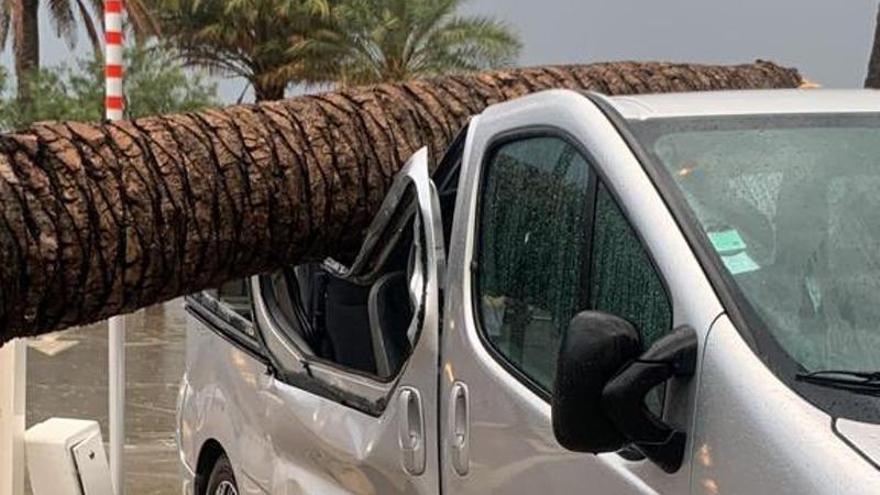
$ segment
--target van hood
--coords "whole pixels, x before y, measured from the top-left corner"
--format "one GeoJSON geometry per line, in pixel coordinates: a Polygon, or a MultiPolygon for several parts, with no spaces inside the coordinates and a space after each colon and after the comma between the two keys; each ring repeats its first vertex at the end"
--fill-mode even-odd
{"type": "Polygon", "coordinates": [[[875,465],[875,467],[880,467],[880,424],[869,423],[853,421],[848,419],[839,418],[834,421],[834,430],[844,441],[858,451],[875,465]]]}

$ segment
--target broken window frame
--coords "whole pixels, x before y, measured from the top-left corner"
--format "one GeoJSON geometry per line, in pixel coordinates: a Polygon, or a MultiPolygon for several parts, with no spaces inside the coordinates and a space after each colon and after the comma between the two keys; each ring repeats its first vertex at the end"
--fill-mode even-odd
{"type": "Polygon", "coordinates": [[[334,276],[359,285],[369,285],[381,276],[384,265],[409,226],[420,229],[423,242],[419,254],[424,282],[414,306],[412,325],[417,325],[409,355],[395,375],[387,378],[346,367],[303,351],[288,336],[275,316],[268,275],[253,277],[252,282],[252,296],[257,323],[279,379],[289,384],[318,394],[377,417],[384,410],[424,333],[425,321],[439,321],[439,298],[445,262],[442,225],[437,191],[429,176],[427,148],[417,151],[397,175],[367,233],[359,253],[349,268],[329,258],[323,266],[334,276]]]}
{"type": "MultiPolygon", "coordinates": [[[[185,296],[185,310],[195,318],[233,344],[265,362],[265,353],[258,330],[254,321],[246,318],[212,292],[218,289],[210,289],[185,296]]],[[[251,285],[246,278],[243,282],[251,295],[251,285]]],[[[251,307],[251,316],[254,314],[251,296],[248,303],[251,307]]]]}

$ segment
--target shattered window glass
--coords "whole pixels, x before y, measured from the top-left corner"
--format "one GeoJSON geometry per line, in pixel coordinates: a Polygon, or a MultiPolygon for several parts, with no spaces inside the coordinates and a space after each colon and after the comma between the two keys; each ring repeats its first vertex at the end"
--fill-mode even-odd
{"type": "Polygon", "coordinates": [[[498,149],[485,170],[485,184],[482,192],[480,220],[480,244],[478,256],[478,288],[483,330],[490,341],[511,363],[546,389],[552,387],[560,338],[570,319],[585,305],[585,254],[587,243],[588,186],[589,166],[572,146],[557,138],[541,137],[509,143],[498,149]]]}

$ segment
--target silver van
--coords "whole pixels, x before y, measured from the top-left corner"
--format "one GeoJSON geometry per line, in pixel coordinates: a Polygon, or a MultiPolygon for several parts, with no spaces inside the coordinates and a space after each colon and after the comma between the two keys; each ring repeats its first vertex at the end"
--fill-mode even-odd
{"type": "Polygon", "coordinates": [[[418,151],[398,175],[355,260],[347,266],[334,261],[292,267],[189,296],[186,371],[180,393],[178,437],[186,494],[373,495],[412,494],[880,494],[880,92],[792,90],[608,97],[565,91],[548,91],[490,107],[474,118],[430,174],[427,151],[418,151]]]}

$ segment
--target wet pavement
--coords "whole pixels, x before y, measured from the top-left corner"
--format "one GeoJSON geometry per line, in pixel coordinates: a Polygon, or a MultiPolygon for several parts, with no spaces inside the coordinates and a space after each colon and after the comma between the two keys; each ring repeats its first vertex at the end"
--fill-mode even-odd
{"type": "MultiPolygon", "coordinates": [[[[179,494],[180,490],[177,454],[174,435],[177,392],[184,365],[185,315],[181,299],[126,316],[126,395],[125,487],[127,495],[179,494]]],[[[100,423],[105,444],[108,439],[107,364],[107,326],[106,322],[52,334],[29,342],[27,362],[27,427],[51,417],[63,417],[95,420],[100,423]]]]}

